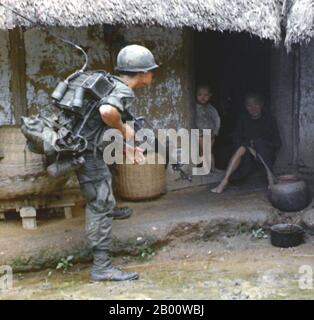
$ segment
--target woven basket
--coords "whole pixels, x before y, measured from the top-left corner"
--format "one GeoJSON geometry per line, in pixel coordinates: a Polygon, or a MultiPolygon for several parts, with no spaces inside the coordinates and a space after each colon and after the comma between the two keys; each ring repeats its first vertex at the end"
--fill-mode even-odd
{"type": "Polygon", "coordinates": [[[166,192],[166,169],[164,164],[122,164],[116,165],[115,184],[116,191],[119,196],[124,199],[133,201],[142,200],[146,200],[158,197],[166,192]]]}
{"type": "Polygon", "coordinates": [[[0,150],[4,157],[4,158],[0,160],[0,200],[13,199],[23,197],[43,195],[50,195],[52,191],[57,189],[64,185],[68,178],[64,177],[55,178],[49,177],[45,169],[45,160],[43,156],[30,152],[26,146],[26,140],[18,126],[0,126],[0,150]]]}

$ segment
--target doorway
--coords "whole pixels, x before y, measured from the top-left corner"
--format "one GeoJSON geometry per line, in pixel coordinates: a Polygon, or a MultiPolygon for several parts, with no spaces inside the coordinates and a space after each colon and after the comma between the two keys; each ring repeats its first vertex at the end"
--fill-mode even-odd
{"type": "Polygon", "coordinates": [[[245,33],[234,33],[208,31],[204,32],[195,32],[195,82],[196,86],[203,84],[209,85],[213,93],[211,104],[217,109],[221,119],[221,127],[220,132],[215,142],[213,150],[216,167],[220,169],[225,169],[231,156],[233,151],[232,140],[232,134],[235,129],[237,116],[239,113],[244,111],[244,98],[246,93],[254,91],[263,94],[267,102],[269,101],[270,91],[270,54],[271,42],[267,40],[263,40],[245,33]]]}

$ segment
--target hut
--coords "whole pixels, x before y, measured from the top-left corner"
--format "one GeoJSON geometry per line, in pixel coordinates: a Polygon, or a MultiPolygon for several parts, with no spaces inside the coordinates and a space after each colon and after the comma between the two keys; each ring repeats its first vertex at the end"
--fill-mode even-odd
{"type": "Polygon", "coordinates": [[[100,1],[85,1],[79,0],[46,2],[48,1],[2,1],[36,22],[36,27],[4,8],[0,8],[0,27],[2,31],[1,38],[3,78],[3,113],[0,118],[2,123],[13,123],[18,120],[20,115],[32,112],[44,104],[49,103],[49,93],[57,81],[82,64],[82,59],[76,51],[55,40],[37,26],[48,26],[51,32],[61,35],[72,40],[86,48],[90,58],[90,68],[102,68],[113,72],[114,58],[120,47],[127,43],[135,42],[144,44],[151,48],[163,66],[152,92],[148,95],[147,91],[140,95],[138,106],[140,112],[155,119],[156,125],[189,127],[191,120],[190,102],[193,97],[194,63],[192,55],[194,50],[194,35],[198,32],[192,30],[208,30],[246,32],[264,39],[269,39],[276,43],[280,42],[280,3],[275,0],[266,0],[261,2],[257,0],[209,1],[185,1],[181,0],[155,1],[100,1]]]}
{"type": "Polygon", "coordinates": [[[291,45],[295,44],[304,43],[309,43],[314,35],[314,4],[312,0],[298,0],[294,1],[286,1],[286,34],[285,43],[288,48],[291,48],[291,45]]]}
{"type": "MultiPolygon", "coordinates": [[[[193,128],[194,114],[193,106],[195,85],[202,82],[210,83],[214,92],[214,102],[221,113],[232,119],[241,108],[244,92],[259,88],[267,96],[270,107],[277,116],[283,143],[277,163],[278,170],[288,168],[314,171],[313,152],[309,146],[314,138],[314,132],[311,128],[313,94],[309,93],[314,71],[313,42],[306,46],[297,45],[289,54],[286,49],[303,40],[308,43],[313,34],[313,4],[311,0],[284,1],[280,0],[208,0],[204,1],[188,0],[109,0],[89,0],[23,1],[6,0],[1,2],[14,8],[33,21],[35,25],[0,6],[0,95],[0,124],[17,125],[21,115],[36,113],[43,106],[50,103],[49,96],[58,81],[82,65],[83,59],[78,52],[58,41],[38,26],[49,27],[50,32],[60,35],[81,45],[89,54],[89,69],[103,69],[113,72],[115,55],[123,45],[134,43],[142,44],[150,48],[162,65],[153,87],[138,93],[138,99],[135,104],[136,112],[148,117],[156,128],[193,128]]],[[[226,157],[222,156],[220,162],[223,167],[226,157]]],[[[223,148],[218,153],[227,154],[223,148]]]]}

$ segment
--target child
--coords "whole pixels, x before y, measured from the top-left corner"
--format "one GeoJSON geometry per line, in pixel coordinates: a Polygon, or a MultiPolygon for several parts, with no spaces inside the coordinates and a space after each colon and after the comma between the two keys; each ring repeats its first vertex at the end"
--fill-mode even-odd
{"type": "MultiPolygon", "coordinates": [[[[216,109],[210,104],[210,100],[212,96],[212,91],[208,85],[201,85],[197,87],[196,96],[196,117],[195,121],[196,123],[196,127],[201,130],[204,129],[211,129],[212,140],[211,143],[211,147],[213,147],[215,139],[219,132],[221,120],[219,115],[216,109]]],[[[203,143],[202,130],[200,134],[199,144],[200,156],[203,157],[203,143]]],[[[215,167],[213,153],[210,158],[212,163],[211,165],[212,171],[216,171],[215,167]]]]}

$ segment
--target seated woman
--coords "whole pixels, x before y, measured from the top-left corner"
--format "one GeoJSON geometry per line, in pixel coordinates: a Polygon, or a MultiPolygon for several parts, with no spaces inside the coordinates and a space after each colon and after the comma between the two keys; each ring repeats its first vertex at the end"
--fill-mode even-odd
{"type": "Polygon", "coordinates": [[[276,153],[281,146],[281,142],[275,118],[266,110],[264,106],[265,102],[263,97],[255,93],[248,93],[245,98],[245,102],[246,112],[239,116],[237,127],[234,136],[235,152],[230,160],[224,177],[217,187],[211,189],[212,192],[217,193],[222,193],[227,186],[230,178],[237,180],[244,179],[251,173],[254,160],[260,161],[250,154],[249,147],[253,148],[264,160],[267,165],[271,168],[275,160],[276,153]]]}

